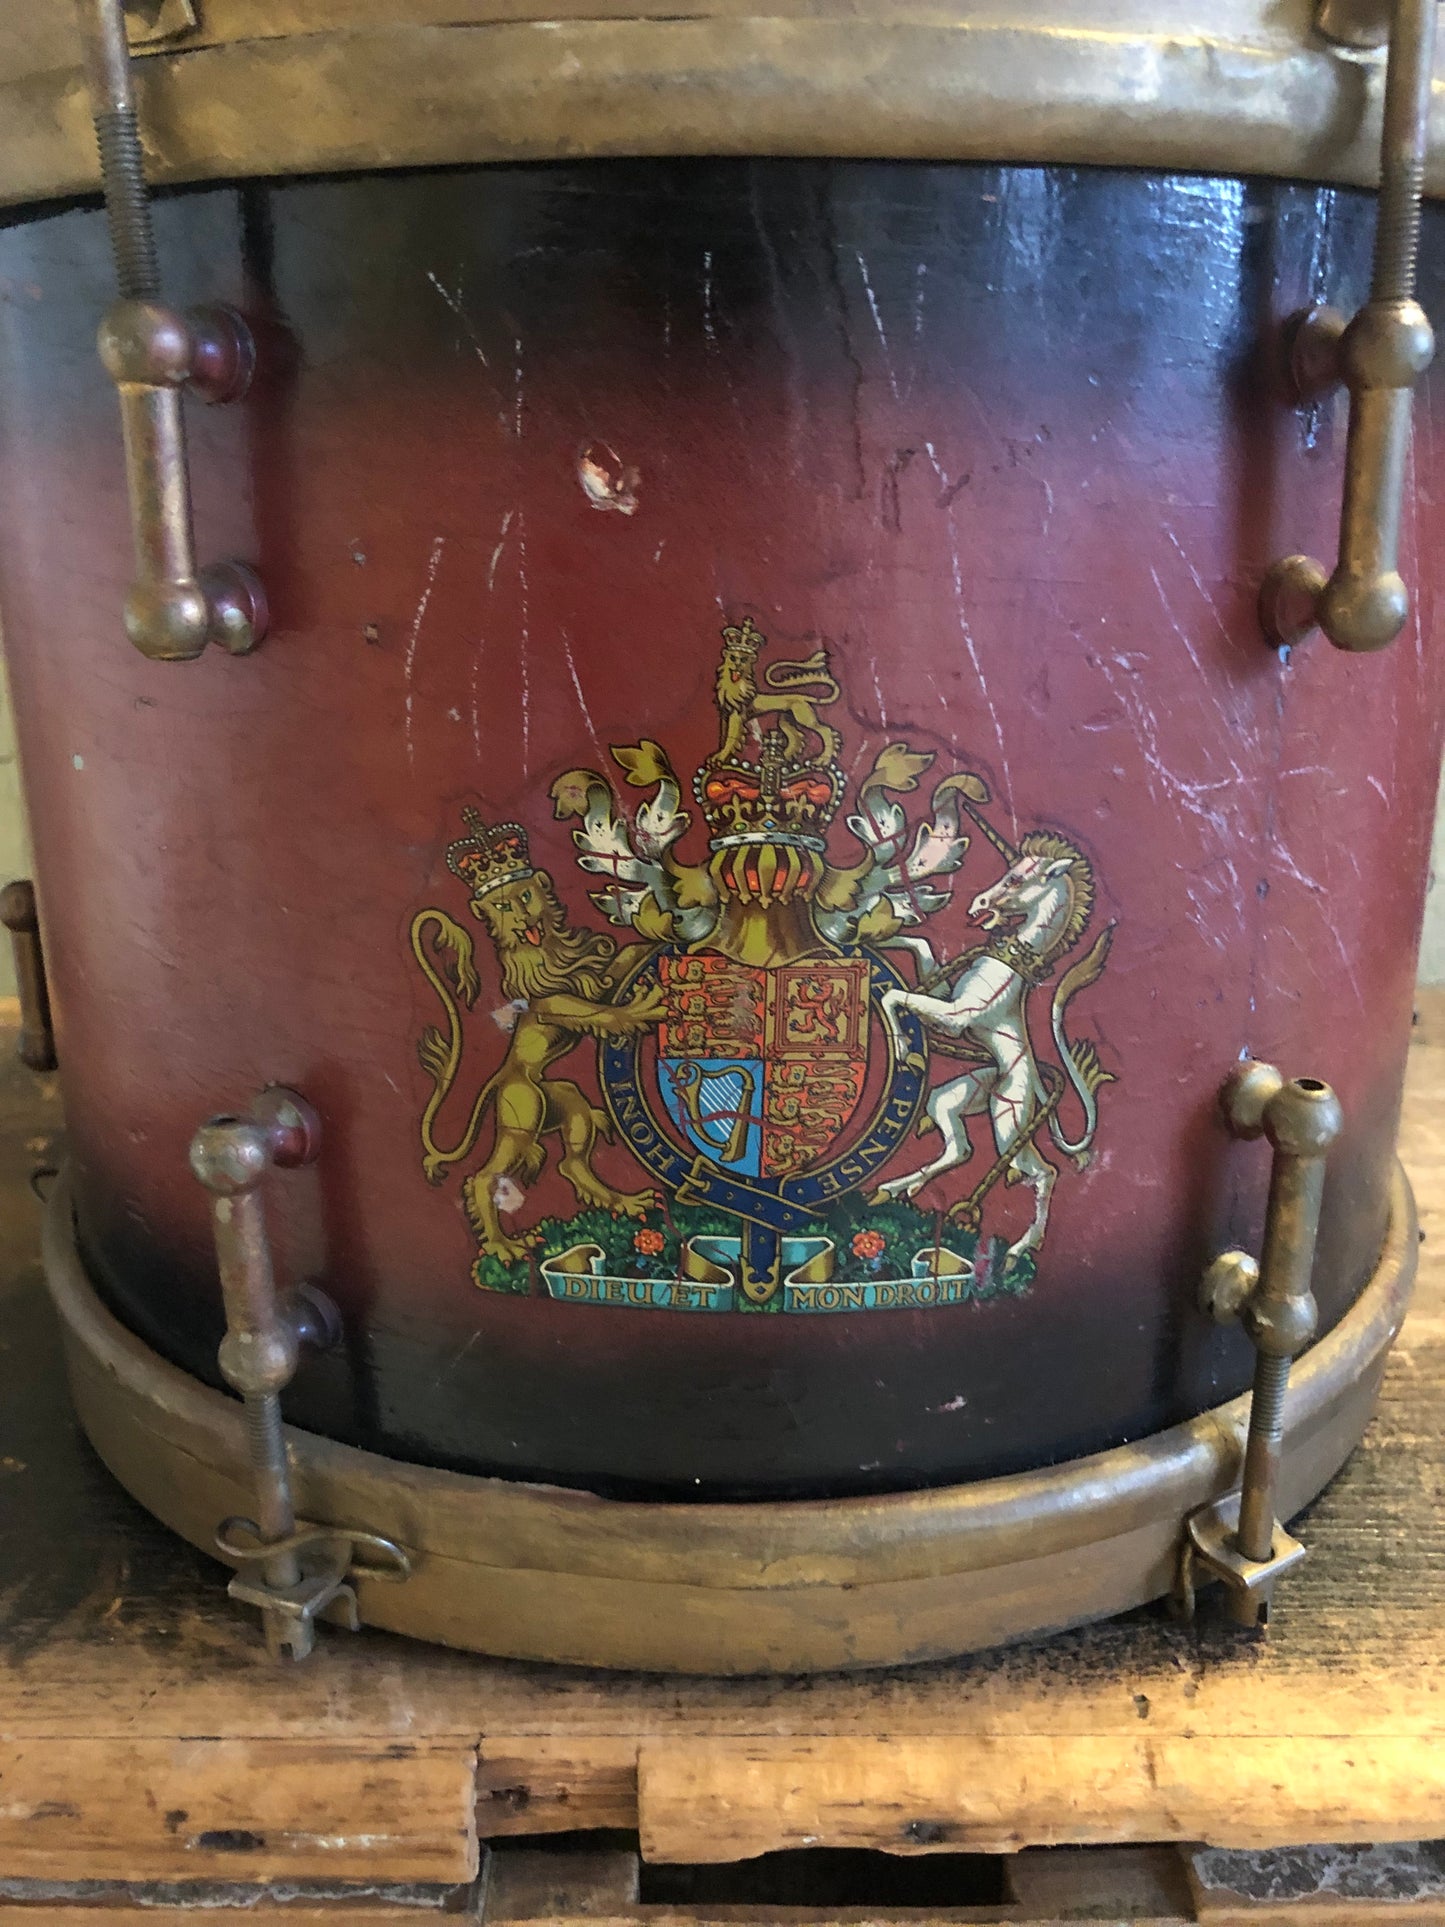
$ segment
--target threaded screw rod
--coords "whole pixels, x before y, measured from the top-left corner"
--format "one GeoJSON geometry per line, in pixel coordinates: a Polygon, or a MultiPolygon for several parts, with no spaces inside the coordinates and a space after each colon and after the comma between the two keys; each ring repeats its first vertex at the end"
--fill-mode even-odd
{"type": "Polygon", "coordinates": [[[130,58],[121,0],[79,0],[78,8],[85,53],[85,65],[118,290],[122,299],[154,303],[160,295],[159,265],[133,89],[130,58]]]}
{"type": "Polygon", "coordinates": [[[1276,1486],[1284,1433],[1283,1416],[1292,1363],[1290,1358],[1260,1354],[1256,1360],[1242,1472],[1241,1503],[1236,1537],[1240,1552],[1247,1558],[1263,1564],[1273,1556],[1276,1486]]]}
{"type": "Polygon", "coordinates": [[[1437,0],[1396,0],[1386,71],[1379,194],[1370,300],[1377,303],[1400,303],[1415,297],[1431,93],[1437,0]]]}
{"type": "MultiPolygon", "coordinates": [[[[249,1457],[256,1484],[258,1527],[263,1541],[277,1542],[289,1539],[295,1533],[296,1521],[292,1500],[279,1393],[247,1393],[244,1402],[249,1457]]],[[[262,1567],[265,1584],[279,1590],[297,1585],[301,1575],[296,1553],[290,1549],[274,1554],[262,1567]]]]}

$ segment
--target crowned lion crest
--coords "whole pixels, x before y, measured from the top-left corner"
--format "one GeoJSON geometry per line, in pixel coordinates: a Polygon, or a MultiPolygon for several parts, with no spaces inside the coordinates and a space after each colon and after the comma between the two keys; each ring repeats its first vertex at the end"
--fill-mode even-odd
{"type": "Polygon", "coordinates": [[[687,1310],[840,1311],[964,1303],[1026,1288],[1038,1265],[1061,1165],[1084,1167],[1099,1129],[1098,1090],[1112,1079],[1092,1041],[1070,1034],[1070,1006],[1105,972],[1115,925],[1094,929],[1097,883],[1087,854],[1058,829],[1040,825],[1012,844],[986,814],[993,797],[983,775],[898,740],[879,744],[850,798],[833,711],[843,695],[825,652],[766,660],[767,639],[750,616],[724,627],[715,686],[718,745],[684,781],[655,739],[611,747],[612,772],[570,768],[550,788],[555,817],[568,823],[598,928],[573,924],[552,876],[531,864],[527,830],[467,807],[445,862],[491,942],[507,1040],[501,1062],[459,1099],[468,1011],[483,990],[472,932],[440,906],[416,912],[411,948],[444,1013],[418,1044],[432,1086],[420,1125],[423,1174],[437,1185],[460,1163],[480,1285],[587,1303],[687,1310]],[[536,1220],[527,1193],[551,1157],[573,1192],[575,1214],[536,1220]],[[950,953],[928,928],[961,898],[960,875],[976,867],[964,943],[950,953]],[[1006,1236],[991,1227],[994,1199],[1024,1185],[1033,1211],[1006,1236]],[[926,812],[909,810],[932,776],[926,812]]]}

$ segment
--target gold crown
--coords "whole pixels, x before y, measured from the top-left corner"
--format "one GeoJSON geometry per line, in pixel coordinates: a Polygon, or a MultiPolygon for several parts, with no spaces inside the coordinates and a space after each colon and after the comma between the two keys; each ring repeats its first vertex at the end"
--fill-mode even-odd
{"type": "Polygon", "coordinates": [[[451,843],[446,850],[446,861],[452,872],[468,885],[474,898],[479,898],[502,885],[524,879],[533,874],[529,859],[528,839],[525,830],[516,823],[503,823],[489,829],[476,809],[468,805],[462,811],[462,820],[471,833],[451,843]]]}
{"type": "Polygon", "coordinates": [[[788,759],[782,730],[774,726],[763,735],[756,763],[736,759],[704,766],[694,778],[695,793],[708,825],[713,849],[767,842],[822,851],[826,833],[841,800],[844,784],[841,771],[834,765],[820,767],[788,759]]]}
{"type": "Polygon", "coordinates": [[[725,625],[721,632],[727,651],[737,654],[744,654],[754,660],[762,647],[766,645],[767,638],[757,627],[751,615],[745,615],[741,625],[725,625]]]}

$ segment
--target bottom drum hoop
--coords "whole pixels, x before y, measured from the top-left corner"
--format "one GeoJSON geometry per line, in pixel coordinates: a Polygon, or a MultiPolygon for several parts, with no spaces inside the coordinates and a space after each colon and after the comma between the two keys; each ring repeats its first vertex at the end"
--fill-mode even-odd
{"type": "MultiPolygon", "coordinates": [[[[299,1516],[318,1526],[378,1532],[406,1549],[413,1570],[403,1585],[356,1579],[363,1623],[496,1657],[703,1674],[823,1671],[937,1659],[1101,1619],[1173,1591],[1188,1514],[1226,1495],[1237,1484],[1249,1403],[1246,1395],[1140,1441],[1027,1474],[871,1498],[693,1505],[609,1500],[581,1491],[454,1473],[401,1462],[287,1427],[299,1516]]],[[[139,1503],[185,1539],[213,1553],[218,1522],[246,1511],[251,1497],[242,1406],[154,1354],[104,1307],[76,1246],[69,1177],[63,1173],[48,1202],[43,1238],[46,1279],[61,1319],[71,1392],[82,1426],[107,1468],[139,1503]]],[[[1413,1193],[1396,1165],[1387,1235],[1374,1272],[1344,1318],[1297,1362],[1290,1387],[1278,1509],[1285,1520],[1306,1506],[1337,1472],[1368,1426],[1388,1350],[1405,1318],[1416,1271],[1418,1232],[1413,1193]]]]}

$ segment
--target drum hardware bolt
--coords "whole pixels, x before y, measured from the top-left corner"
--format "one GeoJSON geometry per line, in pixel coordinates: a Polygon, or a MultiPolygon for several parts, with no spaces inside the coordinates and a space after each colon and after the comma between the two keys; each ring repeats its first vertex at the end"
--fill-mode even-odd
{"type": "Polygon", "coordinates": [[[1224,1581],[1229,1589],[1231,1616],[1242,1626],[1265,1624],[1275,1581],[1305,1556],[1305,1549],[1282,1528],[1275,1511],[1283,1432],[1284,1409],[1292,1361],[1314,1336],[1319,1312],[1310,1287],[1328,1151],[1339,1135],[1342,1119],[1338,1100],[1328,1084],[1307,1078],[1285,1081],[1274,1067],[1252,1062],[1240,1065],[1223,1088],[1222,1107],[1230,1130],[1241,1139],[1267,1138],[1274,1152],[1261,1260],[1235,1249],[1220,1254],[1207,1269],[1200,1287],[1200,1306],[1221,1324],[1239,1319],[1257,1350],[1240,1489],[1188,1518],[1180,1584],[1191,1599],[1197,1574],[1224,1581]]]}
{"type": "Polygon", "coordinates": [[[312,1164],[320,1150],[320,1122],[314,1110],[297,1093],[275,1086],[261,1093],[248,1117],[213,1117],[196,1132],[190,1151],[191,1170],[211,1194],[213,1227],[227,1326],[217,1359],[223,1376],[244,1401],[249,1458],[256,1494],[256,1520],[228,1518],[217,1531],[217,1549],[242,1566],[228,1588],[232,1597],[260,1608],[269,1651],[302,1659],[313,1649],[316,1617],[335,1602],[353,1630],[358,1622],[352,1575],[358,1549],[378,1553],[383,1563],[359,1567],[369,1577],[404,1578],[410,1569],[404,1552],[375,1534],[297,1524],[279,1395],[295,1374],[303,1344],[326,1350],[340,1337],[339,1315],[327,1296],[308,1283],[285,1297],[278,1293],[262,1198],[262,1184],[269,1170],[312,1164]]]}
{"type": "Polygon", "coordinates": [[[1287,369],[1290,385],[1297,401],[1304,402],[1328,393],[1340,385],[1340,342],[1348,326],[1348,318],[1332,306],[1320,305],[1292,316],[1284,330],[1287,369]]]}
{"type": "Polygon", "coordinates": [[[1393,0],[1319,0],[1315,16],[1315,32],[1339,45],[1365,50],[1382,48],[1388,42],[1393,0]]]}
{"type": "Polygon", "coordinates": [[[1243,1251],[1228,1250],[1216,1258],[1206,1270],[1200,1289],[1200,1305],[1217,1323],[1226,1324],[1236,1321],[1258,1288],[1260,1271],[1257,1261],[1243,1251]]]}
{"type": "MultiPolygon", "coordinates": [[[[1398,570],[1400,523],[1414,384],[1434,356],[1434,332],[1415,295],[1438,0],[1395,0],[1386,67],[1379,195],[1371,289],[1367,302],[1346,325],[1331,308],[1315,308],[1292,322],[1291,367],[1305,395],[1343,382],[1350,396],[1338,557],[1333,572],[1309,556],[1289,555],[1272,565],[1258,596],[1261,625],[1272,644],[1293,646],[1318,627],[1336,647],[1353,652],[1373,652],[1395,640],[1410,613],[1410,597],[1398,570]]],[[[1332,5],[1325,12],[1343,30],[1344,13],[1332,5]]]]}
{"type": "Polygon", "coordinates": [[[17,1055],[32,1071],[47,1072],[57,1068],[46,971],[33,884],[28,880],[15,880],[0,890],[0,922],[10,931],[21,1016],[17,1055]]]}
{"type": "Polygon", "coordinates": [[[153,660],[193,660],[213,641],[235,654],[249,653],[267,632],[267,608],[254,574],[233,561],[197,571],[182,399],[183,389],[216,404],[237,400],[247,391],[254,365],[254,344],[244,321],[231,310],[213,306],[180,314],[161,303],[159,271],[121,0],[82,0],[79,8],[101,173],[120,298],[102,320],[99,354],[119,393],[136,572],[124,609],[125,630],[139,651],[153,660]]]}

